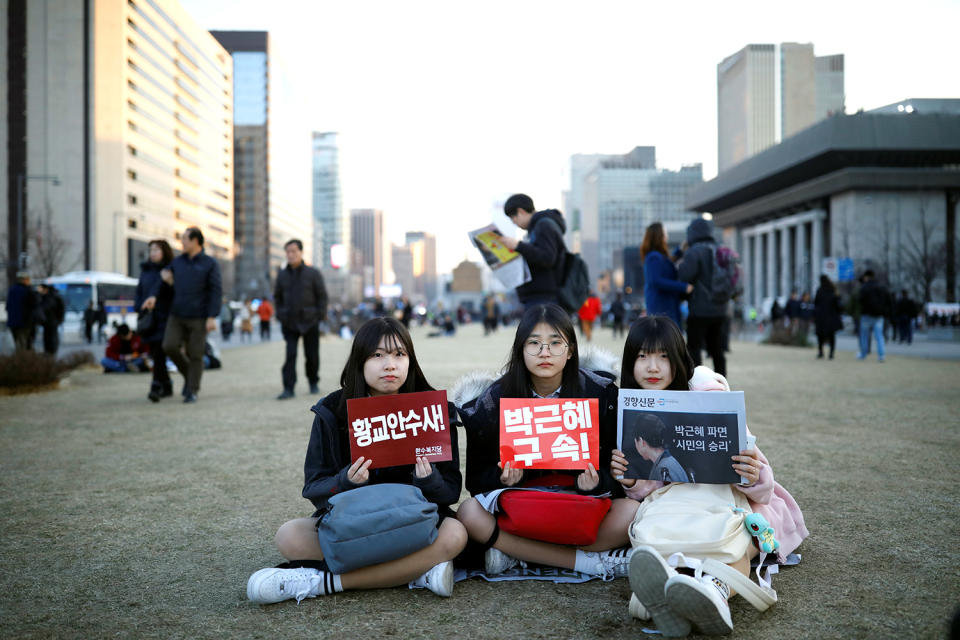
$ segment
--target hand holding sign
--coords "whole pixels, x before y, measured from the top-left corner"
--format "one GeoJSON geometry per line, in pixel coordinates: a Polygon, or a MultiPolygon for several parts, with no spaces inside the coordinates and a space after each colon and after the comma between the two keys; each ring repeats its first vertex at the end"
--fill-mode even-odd
{"type": "Polygon", "coordinates": [[[500,478],[501,483],[506,486],[515,486],[522,480],[523,474],[523,469],[512,469],[509,462],[507,462],[502,465],[502,471],[500,478]]]}
{"type": "Polygon", "coordinates": [[[362,455],[348,468],[347,475],[347,479],[352,483],[358,485],[362,485],[367,483],[369,479],[369,469],[372,464],[372,459],[365,459],[362,455]]]}

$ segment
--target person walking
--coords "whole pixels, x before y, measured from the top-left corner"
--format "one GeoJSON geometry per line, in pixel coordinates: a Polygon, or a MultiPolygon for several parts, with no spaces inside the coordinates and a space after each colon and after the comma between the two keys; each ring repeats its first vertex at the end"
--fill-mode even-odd
{"type": "Polygon", "coordinates": [[[257,310],[257,314],[260,320],[259,328],[261,341],[269,341],[271,338],[271,321],[274,313],[274,309],[272,303],[268,299],[264,298],[260,303],[257,310]]]}
{"type": "Polygon", "coordinates": [[[85,341],[90,345],[93,341],[93,328],[96,318],[96,312],[92,300],[88,302],[83,314],[84,332],[85,341]]]}
{"type": "Polygon", "coordinates": [[[566,230],[566,226],[562,213],[554,209],[536,211],[532,199],[524,194],[514,194],[508,198],[504,205],[504,212],[516,226],[528,232],[525,241],[519,241],[514,238],[497,236],[498,241],[508,248],[521,254],[529,267],[531,280],[516,288],[517,295],[524,308],[547,303],[558,304],[558,291],[562,283],[562,270],[566,251],[563,236],[566,230]]]}
{"type": "Polygon", "coordinates": [[[39,284],[40,296],[40,306],[43,318],[43,334],[44,352],[48,355],[55,357],[60,344],[59,327],[63,323],[65,315],[65,306],[62,298],[56,288],[47,284],[39,284]]]}
{"type": "Polygon", "coordinates": [[[197,401],[203,370],[203,359],[207,334],[216,330],[222,298],[222,285],[220,269],[215,259],[204,253],[204,236],[198,227],[188,227],[181,236],[183,253],[175,258],[161,273],[164,281],[174,287],[170,313],[164,335],[163,348],[185,379],[182,395],[185,403],[193,403],[197,401]]]}
{"type": "Polygon", "coordinates": [[[862,277],[862,283],[859,294],[861,313],[861,320],[859,334],[860,349],[857,358],[861,360],[865,359],[870,350],[871,344],[871,333],[876,336],[878,362],[884,362],[885,358],[884,325],[884,319],[888,312],[889,295],[886,287],[876,281],[873,270],[866,270],[862,277]]]}
{"type": "Polygon", "coordinates": [[[152,321],[140,337],[147,346],[153,366],[151,383],[147,398],[155,403],[164,397],[172,397],[172,384],[167,367],[167,355],[162,346],[173,300],[173,288],[162,279],[162,271],[170,265],[174,258],[173,250],[165,239],[153,239],[148,245],[148,259],[141,264],[141,271],[136,291],[135,308],[152,312],[152,321]]]}
{"type": "Polygon", "coordinates": [[[694,285],[678,280],[677,269],[668,256],[667,235],[660,222],[655,222],[647,227],[640,251],[644,264],[644,295],[647,315],[661,315],[671,318],[678,326],[682,325],[680,306],[681,298],[693,291],[694,285]]]}
{"type": "Polygon", "coordinates": [[[11,330],[15,344],[16,351],[24,351],[33,350],[33,337],[35,329],[35,320],[39,313],[39,299],[36,293],[31,287],[31,280],[28,272],[22,271],[16,273],[16,280],[8,289],[6,297],[7,327],[11,330]]]}
{"type": "Polygon", "coordinates": [[[252,300],[248,298],[244,300],[239,312],[240,326],[240,342],[244,342],[245,337],[248,342],[252,342],[252,318],[253,314],[252,307],[252,300]]]}
{"type": "Polygon", "coordinates": [[[908,291],[904,288],[896,304],[896,317],[899,327],[898,334],[900,343],[912,344],[913,328],[913,321],[916,315],[916,305],[909,295],[908,291]]]}
{"type": "Polygon", "coordinates": [[[229,342],[234,328],[234,314],[229,304],[229,301],[224,297],[221,302],[221,309],[219,318],[221,334],[225,342],[229,342]]]}
{"type": "Polygon", "coordinates": [[[592,289],[583,304],[578,311],[578,315],[581,332],[584,337],[588,342],[592,340],[592,329],[596,318],[602,314],[602,308],[601,301],[592,289]]]}
{"type": "Polygon", "coordinates": [[[818,359],[822,359],[824,355],[823,350],[824,345],[829,345],[829,359],[833,359],[835,350],[835,338],[836,332],[842,329],[841,306],[834,284],[827,275],[823,274],[820,277],[820,285],[816,292],[814,300],[814,321],[818,344],[818,359]]]}
{"type": "Polygon", "coordinates": [[[726,303],[718,304],[713,298],[712,279],[715,261],[714,256],[717,248],[713,235],[713,226],[711,222],[702,218],[697,218],[691,222],[687,229],[687,242],[689,247],[678,266],[678,277],[681,281],[692,284],[693,288],[689,302],[689,314],[687,320],[687,328],[688,348],[696,366],[703,364],[701,352],[704,346],[712,359],[715,372],[726,376],[726,360],[722,345],[722,334],[724,318],[726,314],[726,303]]]}
{"type": "Polygon", "coordinates": [[[277,315],[286,345],[285,360],[282,369],[283,390],[277,399],[282,400],[294,397],[294,388],[296,381],[296,362],[298,341],[302,338],[305,356],[305,371],[311,395],[319,393],[319,322],[325,318],[328,297],[323,278],[318,270],[305,264],[302,257],[303,245],[299,239],[291,239],[284,245],[288,264],[278,273],[274,295],[277,315]]]}
{"type": "Polygon", "coordinates": [[[625,327],[626,307],[623,298],[623,293],[617,292],[614,302],[610,305],[610,312],[612,317],[613,329],[613,336],[615,340],[619,334],[622,338],[625,334],[625,327]]]}

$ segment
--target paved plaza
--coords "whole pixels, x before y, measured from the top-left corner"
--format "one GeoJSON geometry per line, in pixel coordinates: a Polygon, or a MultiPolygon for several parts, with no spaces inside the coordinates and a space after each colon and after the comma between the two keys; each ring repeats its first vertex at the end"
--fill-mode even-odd
{"type": "MultiPolygon", "coordinates": [[[[223,369],[204,373],[199,403],[187,406],[170,398],[156,405],[147,402],[148,375],[104,375],[93,369],[74,372],[57,391],[0,398],[0,479],[4,543],[0,552],[0,634],[4,637],[289,637],[638,638],[643,626],[627,615],[627,580],[581,584],[460,582],[449,600],[406,588],[361,592],[262,607],[248,603],[244,590],[249,573],[281,561],[271,542],[278,524],[313,510],[301,496],[303,458],[312,418],[301,359],[296,399],[279,402],[282,341],[224,348],[223,369]]],[[[856,361],[852,352],[841,349],[834,361],[815,360],[815,350],[769,346],[734,340],[728,366],[732,388],[745,390],[748,422],[780,481],[798,498],[812,536],[799,548],[803,561],[774,578],[781,602],[762,615],[737,598],[733,602],[734,638],[942,638],[949,617],[960,603],[958,458],[960,454],[960,388],[957,361],[906,356],[892,349],[885,363],[856,361]]],[[[504,363],[513,334],[511,327],[486,338],[474,324],[451,338],[427,338],[427,327],[413,330],[415,345],[424,372],[436,388],[446,388],[472,369],[494,371],[504,363]]],[[[327,336],[321,343],[321,390],[334,391],[350,343],[327,336]]],[[[593,343],[619,354],[623,344],[603,329],[593,343]]]]}

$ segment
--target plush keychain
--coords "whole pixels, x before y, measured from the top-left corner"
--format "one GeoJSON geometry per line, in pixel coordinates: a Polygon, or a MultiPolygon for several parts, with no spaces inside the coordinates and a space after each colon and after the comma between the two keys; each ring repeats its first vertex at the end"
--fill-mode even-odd
{"type": "Polygon", "coordinates": [[[744,524],[751,536],[755,537],[759,549],[765,553],[771,553],[779,549],[780,543],[774,538],[775,532],[763,515],[759,513],[751,513],[746,516],[744,520],[744,524]]]}

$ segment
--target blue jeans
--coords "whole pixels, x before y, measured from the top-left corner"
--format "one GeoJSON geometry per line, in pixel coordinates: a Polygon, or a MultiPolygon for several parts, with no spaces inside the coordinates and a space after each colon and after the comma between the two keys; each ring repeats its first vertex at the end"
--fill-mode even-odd
{"type": "Polygon", "coordinates": [[[860,352],[857,357],[861,359],[865,358],[870,348],[871,332],[875,335],[877,343],[877,351],[878,361],[883,361],[885,356],[883,331],[884,327],[884,317],[861,315],[859,339],[860,343],[860,352]]]}

